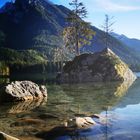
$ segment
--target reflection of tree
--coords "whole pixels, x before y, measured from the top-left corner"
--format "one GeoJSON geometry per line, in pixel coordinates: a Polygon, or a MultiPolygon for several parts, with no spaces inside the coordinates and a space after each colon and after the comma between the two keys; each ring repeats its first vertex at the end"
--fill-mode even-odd
{"type": "MultiPolygon", "coordinates": [[[[99,113],[103,111],[105,111],[103,128],[101,125],[101,133],[104,135],[100,136],[107,140],[108,136],[111,132],[111,128],[110,130],[111,124],[110,116],[111,118],[110,109],[119,102],[121,98],[126,92],[133,82],[134,81],[126,81],[122,83],[106,83],[83,85],[69,85],[57,86],[55,96],[51,97],[53,98],[52,102],[57,101],[57,102],[56,106],[55,105],[50,109],[54,110],[53,108],[54,106],[59,108],[56,109],[59,109],[57,113],[58,114],[63,118],[68,119],[77,115],[86,115],[84,116],[92,115],[95,113],[99,113]]],[[[74,128],[68,131],[69,127],[61,127],[63,128],[59,128],[60,133],[56,133],[59,134],[54,138],[58,138],[62,136],[66,135],[70,137],[69,139],[72,140],[88,140],[89,138],[90,137],[85,134],[87,133],[81,135],[82,132],[77,130],[74,128]]],[[[54,131],[50,131],[47,133],[51,133],[54,131]]]]}
{"type": "MultiPolygon", "coordinates": [[[[40,111],[43,114],[47,112],[50,116],[54,116],[56,118],[52,119],[46,119],[49,127],[51,123],[51,127],[47,128],[47,130],[44,135],[40,135],[42,136],[46,136],[48,134],[56,138],[53,139],[55,139],[65,135],[69,136],[71,140],[88,140],[90,136],[85,135],[81,135],[81,132],[77,131],[75,128],[61,127],[63,121],[72,117],[75,117],[76,114],[82,114],[86,116],[91,115],[95,113],[99,113],[103,111],[106,111],[106,122],[103,128],[102,133],[102,134],[106,135],[106,140],[108,137],[109,132],[110,134],[110,108],[118,103],[121,98],[126,92],[129,87],[132,83],[132,81],[121,83],[109,83],[99,84],[77,85],[57,85],[49,86],[48,84],[48,104],[42,105],[33,111],[36,111],[36,116],[39,116],[40,111]]],[[[24,111],[28,111],[29,107],[32,107],[31,110],[37,105],[30,103],[28,108],[27,102],[25,105],[20,104],[7,109],[10,113],[14,112],[14,110],[18,112],[20,112],[19,107],[23,108],[24,111]]],[[[23,130],[22,126],[17,132],[18,133],[19,133],[23,130]]],[[[7,124],[6,119],[4,117],[5,125],[6,126],[7,124]]],[[[5,128],[5,130],[8,131],[9,127],[5,128]]],[[[50,138],[46,137],[47,140],[49,140],[49,139],[50,138]]],[[[2,109],[0,108],[2,115],[2,109]]],[[[50,139],[51,140],[53,140],[51,136],[50,139]]],[[[32,114],[35,115],[35,112],[32,114]]],[[[17,127],[13,128],[15,130],[16,128],[17,127]]],[[[41,103],[37,102],[39,103],[37,106],[41,103]]],[[[26,129],[27,127],[23,128],[26,129]]]]}
{"type": "MultiPolygon", "coordinates": [[[[109,136],[111,132],[109,131],[111,131],[110,126],[111,128],[111,123],[110,118],[115,118],[114,114],[111,115],[111,113],[110,108],[111,110],[110,106],[105,106],[103,110],[104,110],[105,114],[106,121],[105,124],[105,130],[104,128],[103,132],[105,135],[105,139],[108,140],[108,136],[109,136]]],[[[120,98],[124,96],[128,89],[133,83],[135,81],[131,80],[133,81],[124,81],[124,82],[120,84],[119,82],[117,87],[116,88],[116,92],[115,90],[114,94],[117,99],[118,102],[120,98]]]]}
{"type": "Polygon", "coordinates": [[[105,106],[106,108],[110,108],[118,103],[122,96],[125,95],[126,92],[129,87],[132,83],[132,81],[128,81],[130,82],[116,83],[106,83],[82,85],[81,84],[77,85],[57,85],[49,86],[48,89],[49,93],[48,91],[49,102],[47,102],[51,105],[50,107],[46,107],[46,111],[51,114],[55,114],[55,115],[60,117],[65,120],[76,115],[83,116],[89,116],[95,114],[95,113],[98,114],[103,111],[104,111],[105,106]]]}
{"type": "Polygon", "coordinates": [[[126,81],[122,83],[103,83],[83,85],[72,85],[64,86],[63,89],[66,95],[74,99],[72,103],[70,104],[69,105],[72,111],[77,111],[76,113],[78,113],[78,110],[79,110],[81,114],[97,113],[101,113],[99,112],[103,111],[103,107],[110,107],[115,105],[126,92],[133,82],[134,81],[126,81]]]}
{"type": "MultiPolygon", "coordinates": [[[[92,115],[95,113],[99,113],[103,111],[106,111],[106,122],[102,131],[102,134],[106,135],[106,140],[110,131],[110,108],[118,103],[123,95],[125,95],[126,92],[129,87],[132,83],[132,81],[127,82],[121,83],[109,83],[99,84],[77,85],[57,85],[49,86],[48,84],[48,95],[49,99],[48,100],[48,104],[42,105],[35,110],[37,114],[37,117],[41,111],[43,115],[45,113],[55,117],[54,119],[47,119],[47,123],[49,127],[51,123],[51,127],[47,128],[47,132],[44,133],[51,134],[56,138],[58,138],[62,136],[67,135],[73,140],[85,140],[89,138],[86,134],[81,136],[81,132],[78,131],[74,128],[70,129],[65,127],[59,127],[62,126],[63,121],[68,119],[77,115],[83,115],[87,116],[92,115]],[[57,132],[57,135],[53,132],[57,132]],[[56,127],[58,128],[53,128],[56,127]],[[105,130],[106,127],[106,132],[105,130]]],[[[36,107],[40,105],[39,101],[37,106],[36,105],[36,104],[29,103],[29,107],[27,103],[22,105],[22,104],[17,105],[7,109],[10,113],[14,113],[14,109],[18,113],[23,111],[18,109],[23,107],[24,112],[29,110],[27,109],[34,109],[34,107],[36,107]]],[[[23,127],[17,131],[22,131],[23,127]]],[[[1,107],[0,109],[2,114],[3,114],[1,107]]],[[[6,129],[4,130],[6,130],[10,129],[5,127],[6,129]]],[[[52,137],[49,139],[53,140],[52,137]]],[[[35,115],[35,111],[33,114],[35,115]]],[[[7,124],[5,121],[5,125],[7,124]]],[[[45,139],[49,140],[48,138],[45,139]]]]}

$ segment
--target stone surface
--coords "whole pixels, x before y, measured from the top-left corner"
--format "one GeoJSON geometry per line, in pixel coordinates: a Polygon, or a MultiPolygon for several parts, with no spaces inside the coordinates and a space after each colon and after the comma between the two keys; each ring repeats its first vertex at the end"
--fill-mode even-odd
{"type": "MultiPolygon", "coordinates": [[[[65,127],[69,127],[70,129],[70,127],[80,129],[86,129],[94,126],[95,124],[96,126],[96,123],[93,118],[94,114],[93,116],[78,116],[71,119],[65,120],[63,123],[63,124],[65,127]]],[[[99,117],[98,119],[100,119],[99,117]]]]}
{"type": "Polygon", "coordinates": [[[45,86],[40,86],[30,81],[14,81],[16,82],[11,82],[11,83],[1,88],[0,93],[0,100],[1,102],[6,101],[23,101],[32,100],[36,100],[44,98],[47,98],[47,90],[45,86]]]}
{"type": "Polygon", "coordinates": [[[0,131],[0,140],[19,140],[19,139],[6,134],[0,131]]]}
{"type": "Polygon", "coordinates": [[[121,81],[132,80],[136,79],[136,77],[126,64],[116,55],[109,49],[107,48],[101,52],[93,54],[83,54],[74,58],[74,60],[67,63],[64,67],[64,69],[62,73],[58,78],[61,83],[76,83],[95,82],[114,81],[121,81]]]}
{"type": "Polygon", "coordinates": [[[91,127],[97,123],[90,117],[76,117],[76,126],[79,128],[86,128],[86,129],[91,127]]]}

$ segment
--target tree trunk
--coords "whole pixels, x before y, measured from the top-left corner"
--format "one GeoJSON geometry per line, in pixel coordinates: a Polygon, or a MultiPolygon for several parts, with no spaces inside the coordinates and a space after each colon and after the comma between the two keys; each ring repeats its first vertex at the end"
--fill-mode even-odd
{"type": "Polygon", "coordinates": [[[78,24],[76,22],[76,55],[79,56],[80,54],[79,47],[79,43],[78,30],[78,24]]]}

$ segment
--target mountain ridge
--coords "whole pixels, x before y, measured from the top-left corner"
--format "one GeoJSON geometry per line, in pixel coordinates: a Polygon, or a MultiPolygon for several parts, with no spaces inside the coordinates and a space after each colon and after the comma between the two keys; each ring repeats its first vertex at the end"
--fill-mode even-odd
{"type": "Polygon", "coordinates": [[[122,34],[120,35],[115,33],[111,33],[112,36],[124,43],[129,47],[135,50],[135,51],[139,51],[140,53],[140,39],[132,38],[130,38],[122,34]]]}
{"type": "MultiPolygon", "coordinates": [[[[28,4],[29,0],[27,0],[26,6],[22,5],[23,0],[16,0],[15,3],[11,3],[11,6],[12,4],[14,8],[10,8],[10,13],[8,10],[3,12],[4,13],[0,13],[0,20],[2,21],[0,24],[0,32],[1,32],[6,36],[4,42],[4,47],[19,50],[25,50],[32,49],[40,52],[44,55],[51,58],[51,52],[54,48],[62,46],[62,39],[60,35],[63,29],[66,25],[66,20],[65,20],[70,11],[69,9],[61,5],[56,5],[44,0],[36,0],[36,3],[32,3],[28,4]]],[[[115,38],[108,34],[108,38],[111,40],[113,45],[110,45],[109,48],[115,52],[121,59],[131,66],[132,65],[137,64],[138,66],[140,59],[140,55],[131,48],[130,48],[125,44],[119,40],[115,38]]],[[[96,35],[93,40],[90,46],[85,46],[81,48],[81,53],[88,52],[97,52],[102,50],[106,47],[104,42],[103,41],[104,32],[93,26],[90,27],[96,32],[96,35]]]]}

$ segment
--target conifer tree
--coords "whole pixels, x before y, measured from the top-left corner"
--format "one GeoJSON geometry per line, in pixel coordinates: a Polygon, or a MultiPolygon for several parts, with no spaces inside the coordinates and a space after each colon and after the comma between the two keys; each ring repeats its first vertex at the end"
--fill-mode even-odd
{"type": "Polygon", "coordinates": [[[106,48],[108,48],[111,43],[110,38],[109,39],[110,35],[109,35],[112,31],[113,33],[113,31],[112,27],[115,22],[114,22],[111,20],[115,17],[110,17],[110,16],[106,14],[105,16],[105,20],[102,26],[101,27],[103,30],[104,31],[103,40],[105,44],[106,48]]]}
{"type": "Polygon", "coordinates": [[[64,29],[63,33],[65,45],[75,52],[76,55],[78,55],[80,54],[80,50],[79,48],[85,45],[89,45],[92,39],[95,34],[95,33],[91,28],[90,23],[84,21],[83,19],[87,17],[87,11],[83,3],[78,1],[79,0],[72,0],[72,2],[68,4],[73,7],[72,8],[72,10],[66,19],[68,24],[69,25],[65,28],[64,29]]]}

